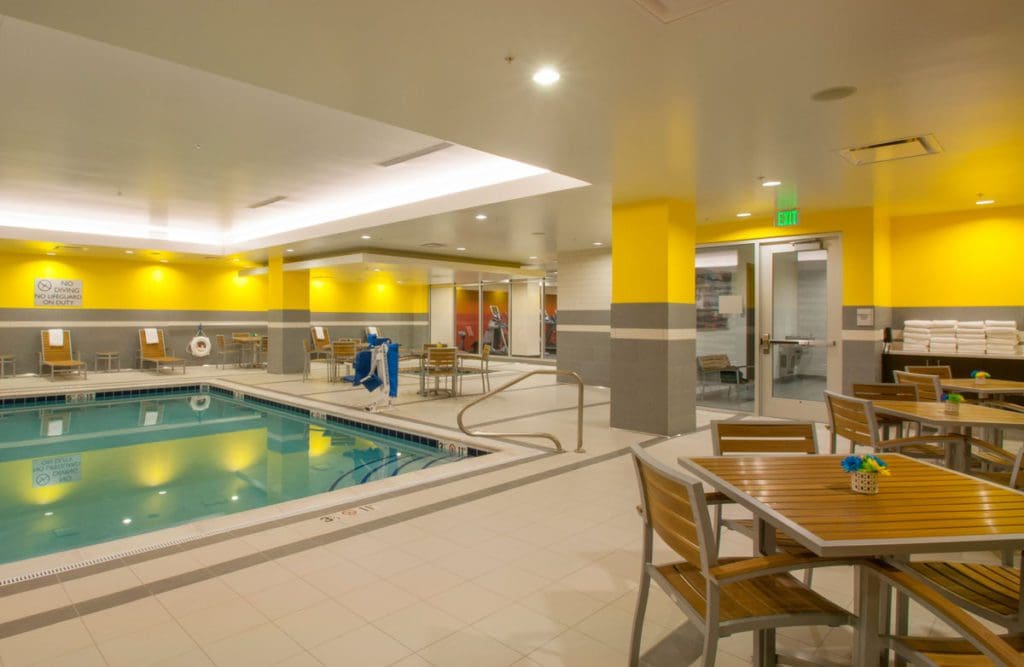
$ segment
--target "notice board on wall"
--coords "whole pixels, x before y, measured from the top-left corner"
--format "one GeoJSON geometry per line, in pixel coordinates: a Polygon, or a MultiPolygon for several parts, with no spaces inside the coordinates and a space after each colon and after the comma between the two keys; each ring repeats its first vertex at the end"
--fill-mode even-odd
{"type": "Polygon", "coordinates": [[[45,278],[37,278],[34,283],[34,306],[39,307],[82,307],[83,301],[83,285],[82,280],[72,280],[45,278]]]}

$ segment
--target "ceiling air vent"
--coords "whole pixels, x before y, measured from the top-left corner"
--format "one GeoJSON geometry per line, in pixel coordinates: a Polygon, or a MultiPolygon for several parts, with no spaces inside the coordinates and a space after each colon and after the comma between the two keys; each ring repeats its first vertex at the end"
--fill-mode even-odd
{"type": "Polygon", "coordinates": [[[669,23],[698,13],[718,5],[724,4],[730,0],[635,0],[639,5],[664,23],[669,23]]]}
{"type": "Polygon", "coordinates": [[[446,244],[435,242],[429,242],[420,245],[420,247],[427,248],[442,248],[446,247],[446,244]]]}
{"type": "Polygon", "coordinates": [[[252,209],[256,209],[268,206],[286,199],[288,197],[279,195],[273,197],[250,204],[247,208],[252,209]]]}
{"type": "Polygon", "coordinates": [[[381,167],[389,167],[416,159],[451,147],[453,144],[449,142],[441,142],[436,144],[377,163],[381,167]]]}
{"type": "Polygon", "coordinates": [[[857,147],[839,149],[839,154],[846,160],[854,165],[862,165],[921,156],[942,152],[942,148],[932,133],[919,136],[908,137],[857,147]]]}

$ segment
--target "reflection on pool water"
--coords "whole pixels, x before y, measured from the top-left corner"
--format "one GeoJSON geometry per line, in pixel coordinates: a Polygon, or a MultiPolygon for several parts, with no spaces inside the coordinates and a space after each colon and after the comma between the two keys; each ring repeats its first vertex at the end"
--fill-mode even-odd
{"type": "Polygon", "coordinates": [[[228,514],[360,484],[458,460],[463,456],[424,444],[351,426],[313,423],[299,415],[216,395],[178,394],[129,399],[103,400],[81,405],[52,405],[0,409],[0,562],[8,562],[139,534],[205,518],[228,514]]]}

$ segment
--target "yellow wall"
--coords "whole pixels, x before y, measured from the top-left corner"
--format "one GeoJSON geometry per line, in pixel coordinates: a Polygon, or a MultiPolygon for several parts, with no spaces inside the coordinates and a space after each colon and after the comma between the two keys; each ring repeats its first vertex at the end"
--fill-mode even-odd
{"type": "Polygon", "coordinates": [[[426,313],[428,309],[428,287],[422,284],[398,284],[389,273],[383,271],[364,282],[347,281],[328,276],[313,276],[310,280],[310,310],[316,312],[396,313],[426,313]]]}
{"type": "Polygon", "coordinates": [[[79,279],[83,281],[83,309],[191,310],[239,310],[266,311],[266,277],[238,277],[236,268],[228,266],[206,266],[195,264],[166,264],[106,258],[85,258],[41,257],[25,255],[0,255],[0,308],[34,308],[34,282],[36,278],[79,279]]]}
{"type": "Polygon", "coordinates": [[[661,200],[639,204],[618,206],[612,209],[612,303],[676,303],[693,304],[695,300],[694,234],[695,216],[693,205],[675,200],[661,200]]]}
{"type": "Polygon", "coordinates": [[[892,288],[892,305],[905,307],[998,306],[1024,306],[1024,206],[975,210],[955,213],[896,218],[891,220],[892,288]]]}

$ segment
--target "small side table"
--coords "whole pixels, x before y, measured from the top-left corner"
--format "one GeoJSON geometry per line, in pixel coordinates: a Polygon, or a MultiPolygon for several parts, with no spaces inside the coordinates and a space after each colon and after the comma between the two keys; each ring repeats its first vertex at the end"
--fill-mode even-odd
{"type": "Polygon", "coordinates": [[[95,368],[96,372],[100,372],[100,365],[102,361],[105,365],[105,368],[103,372],[110,372],[115,371],[119,372],[121,369],[119,357],[119,352],[106,351],[108,352],[97,352],[95,355],[95,368]]]}
{"type": "Polygon", "coordinates": [[[0,356],[0,378],[6,377],[9,375],[13,377],[16,375],[16,359],[15,355],[5,354],[0,356]]]}

